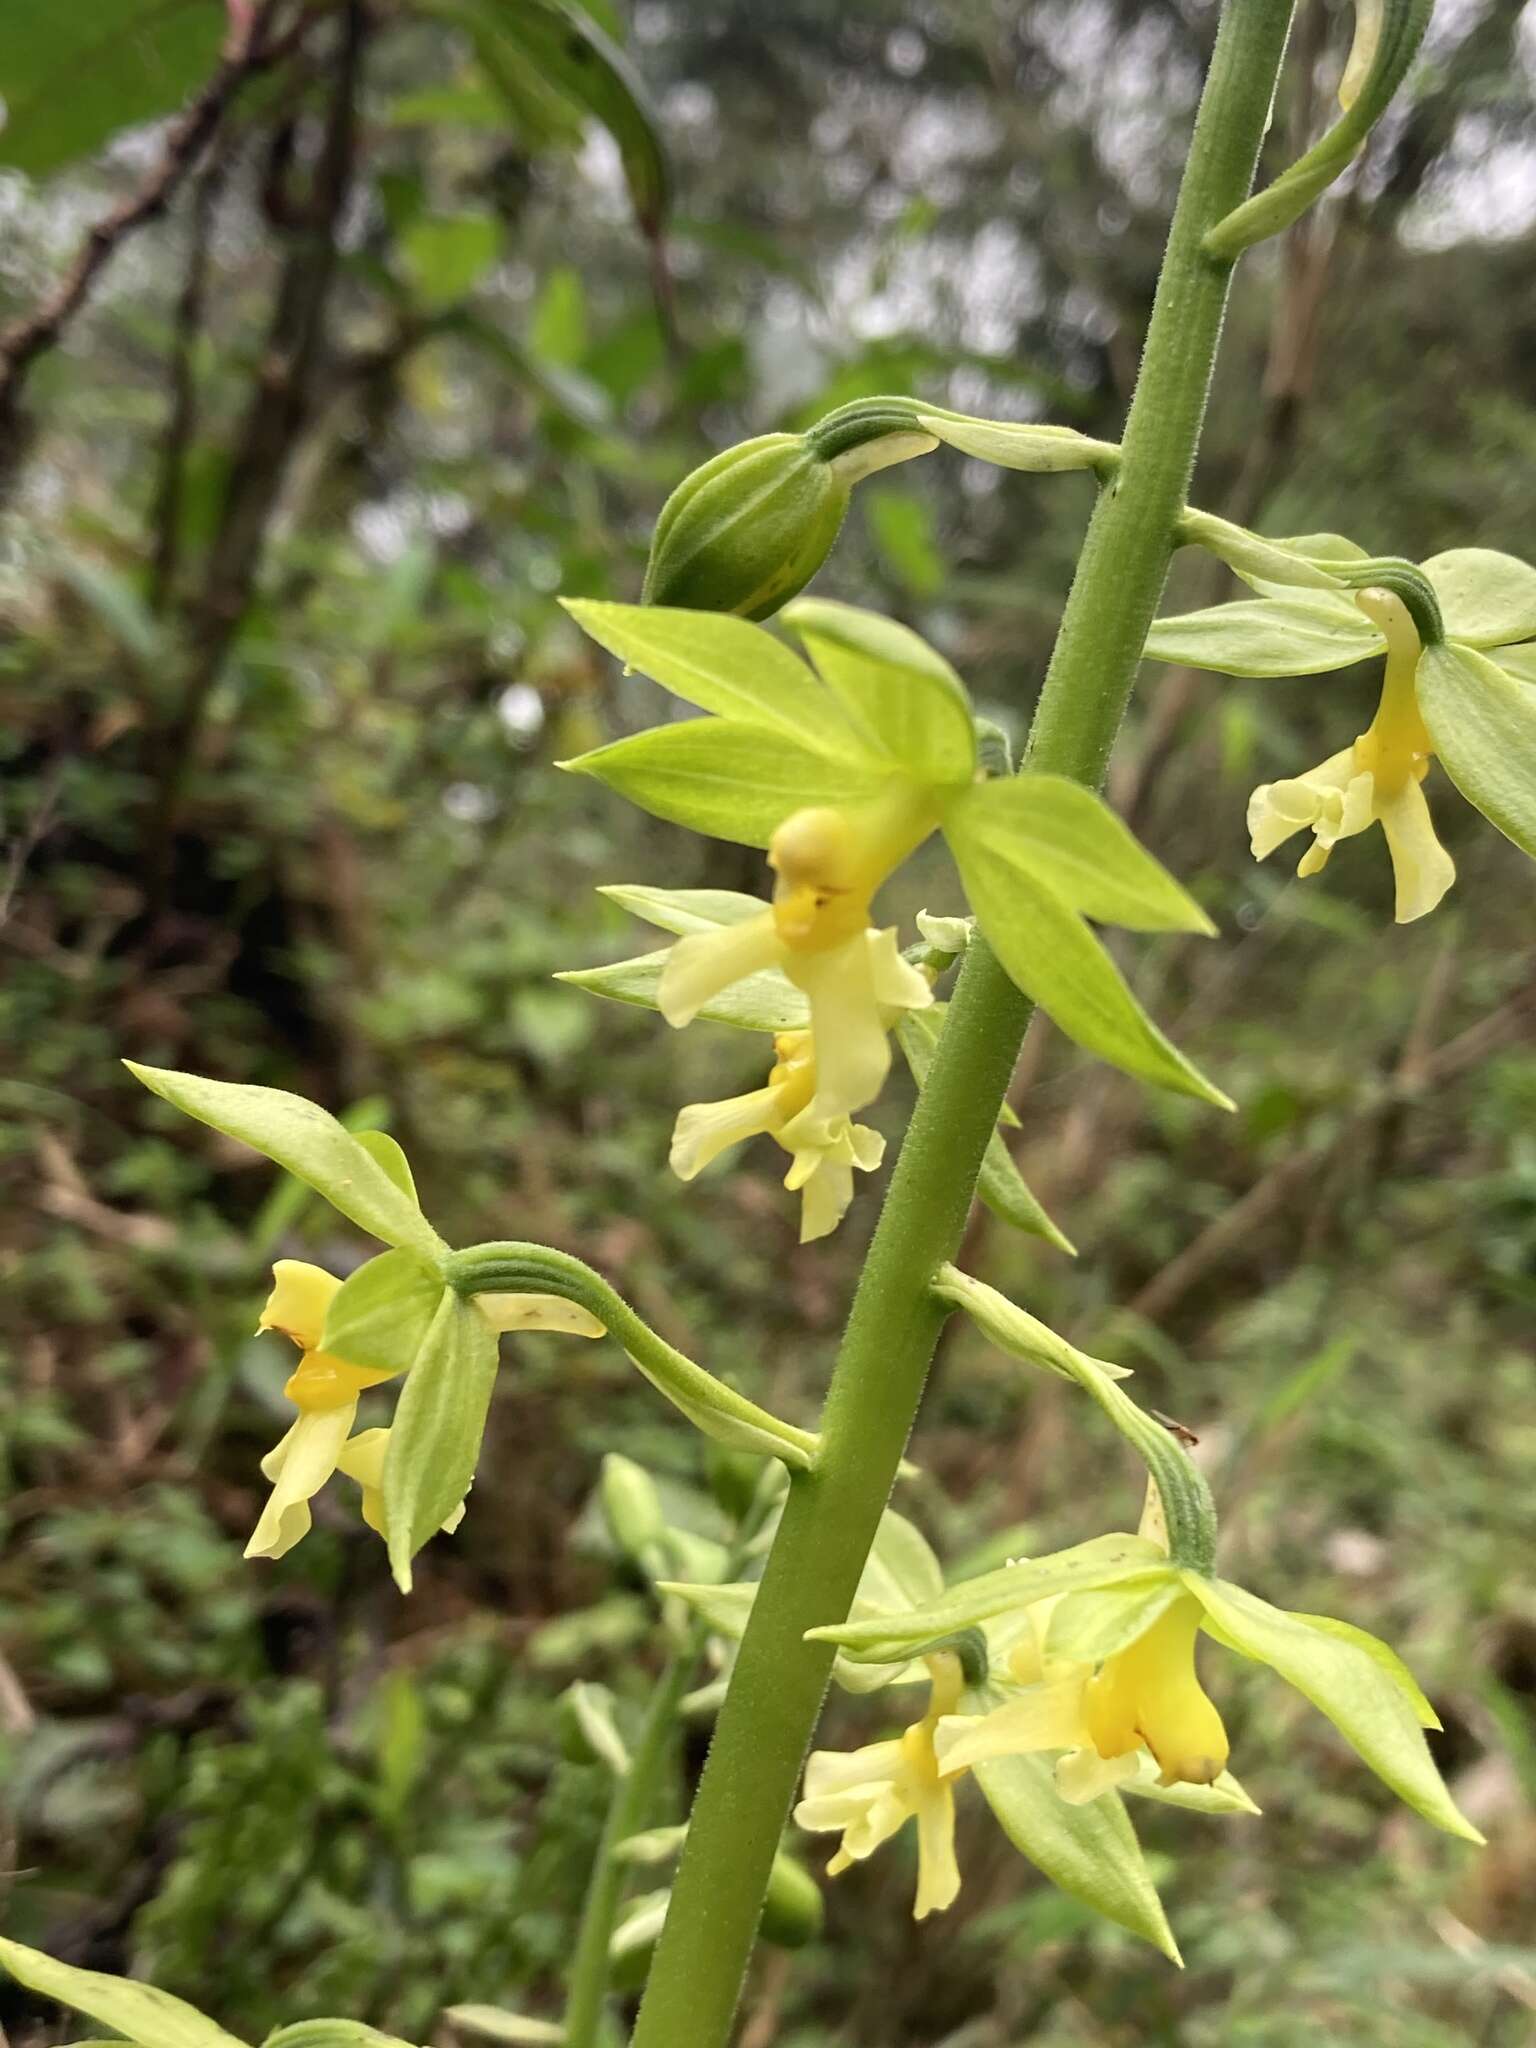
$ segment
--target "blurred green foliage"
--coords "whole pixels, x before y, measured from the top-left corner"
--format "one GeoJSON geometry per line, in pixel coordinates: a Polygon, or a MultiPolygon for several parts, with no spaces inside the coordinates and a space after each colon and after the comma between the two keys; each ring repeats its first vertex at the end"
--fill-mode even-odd
{"type": "MultiPolygon", "coordinates": [[[[604,1680],[632,1712],[657,1669],[648,1610],[585,1512],[602,1451],[619,1447],[663,1476],[670,1510],[709,1536],[696,1446],[606,1346],[511,1345],[464,1532],[424,1553],[414,1600],[396,1600],[375,1538],[322,1504],[314,1535],[276,1570],[241,1564],[286,1364],[251,1328],[275,1252],[350,1268],[367,1248],[258,1164],[136,1090],[119,1055],[286,1086],[389,1123],[448,1235],[537,1235],[589,1257],[670,1337],[797,1420],[811,1416],[875,1199],[867,1191],[832,1246],[802,1252],[767,1148],[694,1190],[664,1172],[676,1106],[749,1084],[756,1051],[703,1026],[684,1037],[551,982],[551,972],[635,947],[598,882],[759,888],[752,857],[652,825],[551,764],[663,714],[658,693],[603,666],[558,612],[554,594],[636,595],[651,521],[672,482],[710,450],[882,389],[1117,432],[1213,10],[1122,0],[1076,5],[683,8],[651,0],[621,23],[671,160],[672,215],[658,238],[659,187],[560,89],[514,91],[484,32],[390,17],[366,39],[351,187],[327,229],[338,255],[300,424],[286,441],[242,441],[275,298],[315,272],[303,211],[317,174],[335,24],[320,20],[279,89],[252,86],[162,223],[123,243],[82,316],[31,367],[0,542],[0,1156],[5,1549],[0,1556],[6,1930],[78,1963],[145,1973],[246,2033],[330,2009],[424,2040],[453,2001],[552,2010],[605,1794],[600,1770],[561,1760],[557,1696],[574,1675],[604,1680]],[[228,535],[276,470],[254,558],[230,581],[228,535]],[[233,604],[228,644],[198,698],[199,663],[233,604]]],[[[1528,874],[1441,784],[1435,808],[1462,879],[1427,925],[1391,929],[1386,862],[1347,846],[1317,883],[1249,864],[1241,821],[1248,787],[1358,729],[1369,683],[1230,685],[1149,673],[1110,792],[1221,924],[1219,942],[1123,946],[1142,998],[1242,1107],[1231,1120],[1109,1076],[1037,1033],[1020,1069],[1018,1157],[1083,1254],[1077,1264],[980,1218],[966,1260],[1097,1352],[1112,1348],[1210,1448],[1232,1570],[1286,1605],[1350,1615],[1402,1645],[1447,1723],[1437,1754],[1492,1846],[1477,1858],[1416,1828],[1300,1703],[1228,1667],[1223,1705],[1264,1820],[1212,1827],[1160,1810],[1146,1824],[1190,1967],[1178,1976],[1034,1881],[976,1816],[963,1817],[961,1904],[914,1930],[902,1853],[834,1886],[822,1942],[758,1965],[745,2022],[755,2048],[1010,2048],[1014,2042],[1287,2048],[1303,2032],[1358,2048],[1516,2048],[1536,2006],[1527,1901],[1536,1878],[1536,1424],[1536,1022],[1528,874]]],[[[1478,541],[1527,553],[1535,527],[1530,76],[1518,5],[1495,1],[1447,21],[1407,110],[1325,224],[1244,269],[1196,495],[1277,534],[1328,526],[1409,556],[1478,541]]],[[[950,653],[991,717],[1022,729],[1082,528],[1088,483],[1007,476],[942,456],[866,489],[820,588],[902,615],[950,653]]],[[[1070,1542],[1135,1512],[1134,1483],[1063,1389],[1030,1387],[959,1330],[941,1355],[904,1504],[951,1559],[1070,1542]]],[[[95,220],[152,171],[156,138],[140,131],[44,183],[4,182],[6,314],[33,308],[95,220]]],[[[1329,7],[1307,11],[1273,150],[1325,117],[1329,7]]],[[[9,1986],[0,2006],[14,2048],[70,2038],[9,1986]]],[[[892,913],[955,908],[919,861],[891,893],[892,913]]],[[[880,1709],[838,1702],[827,1740],[869,1739],[880,1709]]],[[[1222,594],[1181,562],[1170,604],[1222,594]]]]}

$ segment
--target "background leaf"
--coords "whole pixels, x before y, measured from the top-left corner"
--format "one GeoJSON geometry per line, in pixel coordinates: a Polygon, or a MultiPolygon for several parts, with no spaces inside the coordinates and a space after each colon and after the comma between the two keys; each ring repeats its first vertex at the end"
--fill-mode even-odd
{"type": "Polygon", "coordinates": [[[139,2048],[245,2048],[245,2046],[187,2003],[149,1985],[68,1965],[15,1941],[0,1937],[0,1964],[28,1988],[118,2029],[139,2048]]]}

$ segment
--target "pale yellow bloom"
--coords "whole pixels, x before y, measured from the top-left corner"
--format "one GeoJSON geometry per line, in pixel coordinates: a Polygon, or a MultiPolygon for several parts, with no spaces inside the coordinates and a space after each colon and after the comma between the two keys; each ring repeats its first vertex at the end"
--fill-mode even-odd
{"type": "Polygon", "coordinates": [[[935,1751],[935,1731],[958,1704],[965,1684],[959,1659],[947,1651],[926,1658],[931,1680],[929,1711],[901,1737],[869,1745],[851,1753],[816,1751],[807,1762],[802,1799],[794,1813],[795,1824],[810,1832],[839,1832],[842,1840],[827,1869],[835,1877],[895,1835],[910,1817],[917,1819],[919,1872],[913,1917],[921,1919],[952,1904],[962,1883],[955,1854],[954,1770],[941,1767],[935,1751]]]}
{"type": "MultiPolygon", "coordinates": [[[[280,1331],[299,1347],[302,1359],[283,1390],[299,1412],[295,1422],[260,1465],[273,1488],[246,1549],[246,1557],[281,1558],[308,1533],[313,1523],[310,1503],[337,1469],[357,1480],[362,1490],[362,1514],[368,1525],[384,1535],[382,1475],[389,1430],[380,1427],[351,1436],[360,1394],[396,1375],[355,1365],[320,1348],[327,1312],[342,1282],[322,1269],[301,1261],[279,1260],[274,1267],[274,1284],[258,1327],[280,1331]]],[[[497,1330],[540,1329],[594,1336],[603,1335],[603,1325],[581,1307],[554,1296],[509,1294],[477,1297],[477,1305],[497,1330]]],[[[442,1525],[445,1532],[456,1527],[464,1512],[462,1502],[442,1525]]]]}
{"type": "Polygon", "coordinates": [[[1247,821],[1254,858],[1262,860],[1297,832],[1309,828],[1314,836],[1296,871],[1304,877],[1320,872],[1336,843],[1380,822],[1386,838],[1396,881],[1396,922],[1411,922],[1434,909],[1456,878],[1454,864],[1437,839],[1422,785],[1429,768],[1432,746],[1417,705],[1414,679],[1422,647],[1403,601],[1383,589],[1359,592],[1358,604],[1381,628],[1387,640],[1387,658],[1381,698],[1371,726],[1353,744],[1299,777],[1259,786],[1250,798],[1247,821]]]}
{"type": "Polygon", "coordinates": [[[930,829],[906,804],[852,815],[821,806],[794,813],[775,833],[768,856],[777,877],[772,906],[742,923],[684,937],[671,949],[657,989],[658,1008],[670,1024],[684,1027],[712,997],[755,973],[777,967],[808,998],[816,1080],[810,1121],[829,1128],[876,1099],[892,1059],[886,1033],[902,1010],[926,1008],[933,1000],[929,980],[901,957],[894,928],[878,930],[870,925],[870,900],[885,876],[930,829]]]}
{"type": "Polygon", "coordinates": [[[935,1750],[942,1768],[951,1772],[1008,1755],[1062,1751],[1056,1774],[1058,1790],[1069,1803],[1084,1803],[1141,1774],[1143,1751],[1155,1760],[1160,1785],[1212,1785],[1225,1771],[1230,1746],[1220,1716],[1198,1682],[1193,1651],[1203,1611],[1194,1597],[1180,1597],[1137,1638],[1098,1666],[1051,1658],[1045,1649],[1049,1602],[1030,1612],[1030,1630],[1009,1656],[1010,1675],[1025,1689],[980,1718],[950,1716],[939,1723],[935,1750]]]}
{"type": "Polygon", "coordinates": [[[780,1033],[774,1040],[775,1060],[766,1087],[717,1102],[689,1105],[679,1112],[669,1162],[680,1179],[691,1180],[729,1146],[758,1134],[769,1134],[792,1157],[784,1185],[802,1196],[801,1242],[809,1242],[834,1230],[852,1201],[854,1170],[873,1171],[883,1159],[885,1142],[879,1133],[844,1116],[822,1120],[815,1115],[816,1059],[810,1031],[780,1033]]]}

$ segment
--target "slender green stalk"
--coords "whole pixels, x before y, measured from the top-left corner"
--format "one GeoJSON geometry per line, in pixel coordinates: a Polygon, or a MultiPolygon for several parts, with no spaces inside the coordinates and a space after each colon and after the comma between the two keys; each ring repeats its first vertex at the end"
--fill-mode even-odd
{"type": "MultiPolygon", "coordinates": [[[[827,1398],[815,1468],[793,1475],[789,1501],[760,1587],[690,1821],[688,1840],[633,2040],[633,2048],[726,2048],[772,1863],[830,1673],[831,1649],[804,1642],[805,1630],[846,1616],[913,1423],[944,1312],[928,1283],[958,1247],[980,1164],[1016,1059],[1029,1007],[981,942],[969,948],[931,1072],[914,1114],[859,1285],[827,1398]]],[[[1289,27],[1290,0],[1227,0],[1169,240],[1117,478],[1100,494],[1031,734],[1026,764],[1096,785],[1102,778],[1165,577],[1194,462],[1232,266],[1201,254],[1202,236],[1248,195],[1289,27]]]]}
{"type": "Polygon", "coordinates": [[[692,1631],[686,1644],[674,1651],[658,1677],[624,1777],[616,1779],[591,1874],[567,1983],[567,1998],[563,2018],[564,2048],[597,2048],[606,2007],[610,1972],[608,1950],[625,1887],[626,1867],[613,1854],[621,1842],[644,1826],[650,1815],[660,1773],[701,1648],[701,1631],[692,1631]]]}

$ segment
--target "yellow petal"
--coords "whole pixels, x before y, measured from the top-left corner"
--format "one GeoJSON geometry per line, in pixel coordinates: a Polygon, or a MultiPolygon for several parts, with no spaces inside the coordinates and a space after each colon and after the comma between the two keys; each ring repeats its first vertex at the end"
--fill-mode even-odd
{"type": "Polygon", "coordinates": [[[878,930],[866,930],[865,939],[869,954],[871,981],[877,1003],[883,1008],[899,1012],[927,1008],[935,1002],[932,985],[919,969],[902,957],[895,927],[878,930]]]}
{"type": "Polygon", "coordinates": [[[870,952],[862,931],[851,940],[820,953],[787,953],[783,963],[787,975],[809,998],[818,1083],[810,1114],[826,1120],[852,1114],[877,1098],[889,1070],[891,1055],[881,1008],[876,997],[870,952]]]}
{"type": "Polygon", "coordinates": [[[1136,1751],[1113,1758],[1105,1758],[1090,1744],[1058,1759],[1054,1773],[1057,1792],[1066,1804],[1087,1805],[1108,1791],[1128,1782],[1140,1775],[1144,1752],[1136,1751]]]}
{"type": "Polygon", "coordinates": [[[1388,843],[1396,885],[1395,919],[1400,923],[1410,922],[1433,911],[1455,880],[1455,863],[1439,843],[1421,783],[1411,777],[1395,797],[1378,800],[1377,811],[1388,843]]]}
{"type": "Polygon", "coordinates": [[[276,1262],[273,1269],[274,1284],[260,1317],[258,1328],[276,1329],[305,1350],[318,1350],[329,1305],[342,1284],[339,1278],[308,1262],[285,1259],[276,1262]]]}
{"type": "Polygon", "coordinates": [[[925,1793],[917,1808],[919,1836],[918,1882],[913,1917],[921,1921],[934,1911],[943,1911],[954,1902],[962,1883],[955,1852],[955,1811],[952,1787],[944,1781],[925,1793]]]}
{"type": "Polygon", "coordinates": [[[732,1145],[775,1128],[783,1115],[783,1091],[769,1086],[745,1094],[715,1102],[686,1105],[675,1123],[669,1162],[672,1170],[682,1181],[689,1181],[732,1145]]]}
{"type": "Polygon", "coordinates": [[[675,1027],[686,1026],[712,997],[754,973],[779,963],[784,948],[776,930],[772,911],[766,908],[761,914],[734,925],[683,937],[671,948],[657,986],[657,1006],[667,1022],[675,1027]]]}
{"type": "Polygon", "coordinates": [[[311,1527],[310,1501],[335,1470],[355,1414],[355,1405],[303,1415],[262,1463],[262,1470],[274,1487],[246,1549],[245,1556],[278,1559],[298,1543],[311,1527]]]}
{"type": "MultiPolygon", "coordinates": [[[[337,1469],[357,1482],[361,1491],[361,1515],[366,1524],[387,1541],[388,1535],[383,1496],[383,1476],[390,1431],[386,1426],[361,1432],[349,1438],[337,1456],[337,1469]]],[[[463,1521],[466,1503],[461,1502],[440,1525],[443,1533],[451,1533],[463,1521]]]]}
{"type": "Polygon", "coordinates": [[[1080,1676],[1028,1688],[1026,1692],[981,1716],[945,1716],[938,1721],[934,1736],[934,1747],[939,1769],[947,1775],[999,1757],[1076,1748],[1088,1739],[1083,1716],[1084,1679],[1080,1676]]]}
{"type": "Polygon", "coordinates": [[[790,1170],[792,1176],[805,1158],[814,1157],[813,1169],[801,1187],[801,1223],[799,1240],[803,1245],[833,1233],[851,1204],[854,1188],[852,1167],[826,1156],[798,1155],[790,1170]]]}

